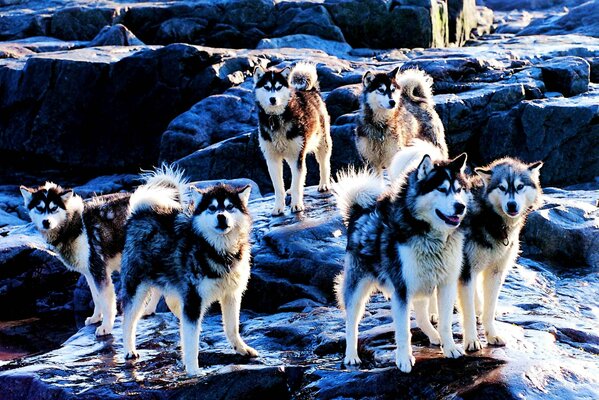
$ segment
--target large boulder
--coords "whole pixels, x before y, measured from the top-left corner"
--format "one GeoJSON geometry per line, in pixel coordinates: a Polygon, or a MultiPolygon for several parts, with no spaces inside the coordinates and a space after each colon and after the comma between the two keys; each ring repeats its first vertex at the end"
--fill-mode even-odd
{"type": "Polygon", "coordinates": [[[588,91],[590,78],[590,65],[585,59],[578,57],[568,56],[566,57],[557,57],[549,60],[540,65],[543,75],[543,80],[547,90],[559,92],[568,97],[574,96],[588,91]]]}
{"type": "Polygon", "coordinates": [[[351,51],[351,47],[347,43],[328,40],[323,39],[317,36],[304,34],[296,34],[274,38],[266,38],[261,40],[256,47],[258,49],[277,49],[282,48],[315,49],[320,50],[328,54],[338,56],[346,56],[351,51]]]}
{"type": "Polygon", "coordinates": [[[102,46],[143,46],[144,44],[130,31],[122,24],[117,24],[112,26],[105,26],[88,44],[89,47],[102,46]]]}
{"type": "Polygon", "coordinates": [[[293,34],[305,34],[319,37],[323,39],[344,42],[345,39],[340,29],[333,22],[327,10],[321,5],[314,5],[309,3],[289,2],[281,2],[276,5],[278,26],[272,31],[272,36],[276,37],[285,36],[293,34]]]}
{"type": "Polygon", "coordinates": [[[594,37],[599,37],[599,0],[592,0],[570,9],[566,14],[558,17],[552,16],[533,20],[530,25],[518,33],[520,35],[555,35],[576,34],[594,37]]]}
{"type": "Polygon", "coordinates": [[[449,42],[461,47],[466,41],[470,39],[471,31],[477,27],[479,11],[476,6],[476,0],[448,0],[447,4],[449,17],[449,42]]]}
{"type": "Polygon", "coordinates": [[[154,164],[158,157],[160,136],[170,121],[199,100],[216,91],[221,91],[231,85],[232,75],[220,70],[219,62],[228,54],[226,50],[205,49],[181,44],[157,48],[113,48],[109,47],[82,49],[61,53],[48,53],[16,61],[0,60],[0,113],[10,113],[11,119],[0,119],[0,150],[12,154],[37,155],[35,160],[82,167],[110,169],[154,164]]]}
{"type": "Polygon", "coordinates": [[[65,40],[92,40],[106,25],[112,25],[113,21],[118,17],[119,10],[111,7],[72,7],[60,9],[52,15],[50,24],[49,35],[50,36],[65,40]]]}
{"type": "Polygon", "coordinates": [[[599,92],[590,92],[585,94],[568,98],[558,98],[524,101],[509,111],[497,113],[490,117],[480,139],[480,160],[485,163],[507,155],[519,157],[526,161],[544,160],[545,164],[540,178],[545,185],[555,185],[590,181],[599,175],[599,158],[595,147],[599,140],[599,126],[595,123],[599,117],[599,92]]]}

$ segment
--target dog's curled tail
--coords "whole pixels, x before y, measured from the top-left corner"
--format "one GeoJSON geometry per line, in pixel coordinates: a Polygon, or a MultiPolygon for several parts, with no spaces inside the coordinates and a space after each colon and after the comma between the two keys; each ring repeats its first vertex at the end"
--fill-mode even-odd
{"type": "Polygon", "coordinates": [[[432,89],[433,81],[432,77],[420,69],[412,68],[413,69],[408,69],[402,72],[398,78],[398,82],[402,90],[402,94],[414,103],[418,104],[425,103],[433,104],[433,98],[432,89]]]}
{"type": "Polygon", "coordinates": [[[434,160],[441,160],[445,158],[442,149],[428,141],[419,139],[413,139],[409,145],[403,148],[395,154],[388,169],[389,177],[393,183],[397,181],[401,178],[408,172],[416,168],[425,155],[429,155],[434,160]]]}
{"type": "Polygon", "coordinates": [[[187,196],[187,181],[183,175],[183,171],[172,165],[164,164],[152,171],[142,174],[142,178],[145,182],[142,186],[138,187],[132,195],[130,201],[130,214],[140,211],[149,210],[160,213],[168,213],[174,210],[182,210],[187,196]]]}
{"type": "Polygon", "coordinates": [[[314,89],[318,90],[318,77],[315,64],[304,62],[298,62],[292,69],[289,76],[289,83],[297,90],[308,91],[314,89]]]}
{"type": "Polygon", "coordinates": [[[361,214],[364,210],[371,209],[376,203],[377,199],[383,192],[385,188],[383,179],[375,173],[365,169],[358,171],[350,168],[348,171],[340,171],[337,175],[337,180],[332,186],[333,192],[336,198],[338,208],[340,209],[343,220],[346,225],[358,214],[361,214]]]}

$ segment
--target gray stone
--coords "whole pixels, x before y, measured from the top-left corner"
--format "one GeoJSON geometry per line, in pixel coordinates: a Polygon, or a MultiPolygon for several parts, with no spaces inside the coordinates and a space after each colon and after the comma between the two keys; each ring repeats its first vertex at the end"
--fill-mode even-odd
{"type": "Polygon", "coordinates": [[[448,0],[447,4],[449,15],[449,42],[461,46],[468,40],[470,39],[471,31],[477,27],[478,23],[477,16],[478,18],[479,12],[476,6],[476,0],[448,0]]]}
{"type": "Polygon", "coordinates": [[[299,49],[306,48],[321,50],[329,55],[342,56],[346,56],[352,48],[346,43],[322,39],[316,36],[304,34],[295,34],[282,37],[260,40],[256,48],[261,49],[295,48],[299,49]]]}
{"type": "Polygon", "coordinates": [[[102,46],[143,46],[144,44],[126,27],[120,23],[112,26],[105,26],[88,44],[89,47],[102,46]]]}
{"type": "Polygon", "coordinates": [[[326,98],[326,104],[332,123],[337,123],[336,121],[339,116],[358,110],[360,106],[360,97],[362,89],[361,83],[356,85],[348,85],[339,87],[329,93],[326,98]]]}
{"type": "Polygon", "coordinates": [[[571,57],[558,57],[551,59],[540,65],[543,75],[543,80],[548,90],[560,92],[567,97],[575,96],[588,91],[590,78],[590,67],[588,62],[582,58],[569,56],[571,57]]]}
{"type": "Polygon", "coordinates": [[[579,2],[583,4],[567,10],[566,14],[560,17],[550,16],[546,18],[542,18],[532,21],[530,25],[518,33],[518,35],[555,35],[576,34],[594,37],[599,37],[599,0],[593,0],[586,2],[579,2]]]}
{"type": "Polygon", "coordinates": [[[321,5],[310,5],[306,7],[301,7],[302,3],[281,2],[277,4],[276,8],[277,12],[277,21],[278,25],[272,33],[273,38],[295,34],[305,34],[319,37],[323,39],[344,42],[346,42],[342,32],[333,22],[327,10],[321,5]]]}

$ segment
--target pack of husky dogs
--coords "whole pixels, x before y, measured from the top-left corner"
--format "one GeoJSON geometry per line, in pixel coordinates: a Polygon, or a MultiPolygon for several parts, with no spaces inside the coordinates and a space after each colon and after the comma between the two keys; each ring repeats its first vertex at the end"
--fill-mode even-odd
{"type": "MultiPolygon", "coordinates": [[[[494,323],[498,294],[505,276],[519,253],[519,235],[527,216],[541,201],[539,174],[542,162],[528,164],[512,158],[499,159],[469,175],[466,171],[466,153],[450,160],[441,121],[434,109],[431,78],[420,70],[364,73],[360,115],[356,133],[356,147],[369,168],[357,171],[350,169],[339,173],[332,187],[347,230],[347,249],[344,268],[335,285],[339,304],[346,314],[346,348],[344,364],[361,364],[357,349],[358,325],[370,295],[378,289],[390,299],[395,332],[397,368],[410,373],[415,361],[410,344],[410,309],[414,309],[416,321],[433,345],[440,345],[444,356],[454,358],[482,348],[476,322],[481,320],[488,345],[506,344],[494,323]],[[462,317],[463,349],[455,344],[452,334],[452,313],[457,298],[462,317]]],[[[179,320],[182,357],[188,375],[198,374],[198,346],[202,317],[212,302],[220,302],[225,335],[237,353],[253,357],[259,354],[239,336],[240,303],[250,275],[250,235],[252,223],[248,207],[251,186],[236,187],[220,184],[207,189],[190,188],[181,171],[166,165],[143,176],[144,183],[131,194],[100,195],[87,201],[51,182],[37,188],[20,187],[32,221],[48,243],[54,247],[67,267],[84,275],[91,289],[95,310],[85,325],[100,323],[95,335],[111,334],[117,310],[115,291],[111,277],[113,271],[120,271],[124,358],[139,358],[135,344],[136,326],[141,316],[152,314],[161,295],[179,320]]],[[[320,169],[319,191],[331,190],[330,161],[332,147],[329,116],[319,90],[316,69],[313,64],[299,63],[292,67],[266,70],[259,67],[254,71],[255,95],[259,116],[259,141],[274,188],[273,216],[284,213],[286,194],[283,177],[283,159],[291,169],[290,206],[292,212],[302,212],[307,153],[314,153],[320,169]]]]}

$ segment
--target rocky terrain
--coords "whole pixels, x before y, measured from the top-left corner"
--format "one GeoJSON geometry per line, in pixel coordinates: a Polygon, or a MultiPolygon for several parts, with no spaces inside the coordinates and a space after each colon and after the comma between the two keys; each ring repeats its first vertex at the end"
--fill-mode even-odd
{"type": "MultiPolygon", "coordinates": [[[[235,0],[162,2],[57,0],[47,1],[0,0],[0,235],[0,398],[244,398],[338,399],[343,398],[537,398],[599,398],[599,213],[597,207],[599,196],[599,1],[483,1],[378,0],[270,1],[235,0]],[[436,106],[445,126],[451,155],[466,151],[475,167],[507,154],[528,161],[543,160],[544,205],[531,215],[523,235],[523,253],[502,291],[498,319],[510,342],[506,348],[487,348],[459,360],[445,360],[416,327],[412,329],[417,364],[411,375],[400,374],[392,365],[393,338],[389,305],[382,297],[374,297],[361,324],[361,356],[366,362],[361,369],[343,369],[343,315],[333,303],[332,279],[342,268],[345,234],[332,196],[307,187],[307,211],[271,218],[272,187],[258,144],[251,74],[255,66],[289,65],[302,59],[316,63],[322,89],[332,121],[332,171],[360,162],[353,144],[362,73],[369,69],[420,68],[433,75],[436,106]],[[199,360],[206,374],[191,380],[184,375],[177,353],[178,333],[176,318],[163,311],[142,321],[139,331],[141,360],[124,363],[118,325],[113,337],[96,341],[93,328],[81,326],[90,309],[90,291],[78,275],[67,271],[30,225],[18,191],[18,184],[35,185],[48,178],[73,188],[82,196],[131,190],[138,184],[137,172],[163,161],[176,162],[198,186],[217,179],[244,180],[255,185],[250,208],[254,219],[252,278],[243,302],[242,334],[262,355],[255,361],[236,356],[226,345],[217,308],[205,319],[199,360]]],[[[308,186],[317,183],[316,162],[309,158],[308,186]]],[[[456,314],[455,337],[461,340],[456,314]]]]}

